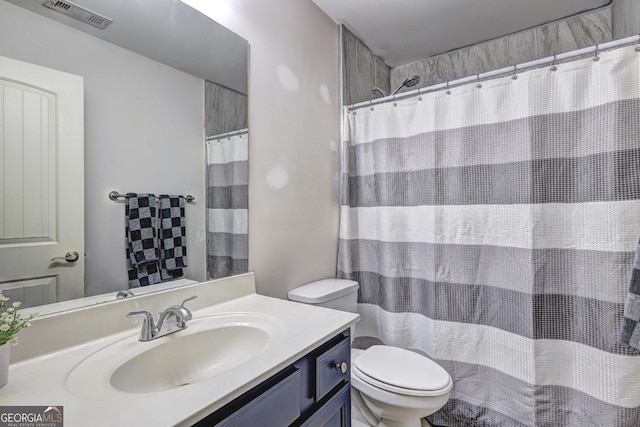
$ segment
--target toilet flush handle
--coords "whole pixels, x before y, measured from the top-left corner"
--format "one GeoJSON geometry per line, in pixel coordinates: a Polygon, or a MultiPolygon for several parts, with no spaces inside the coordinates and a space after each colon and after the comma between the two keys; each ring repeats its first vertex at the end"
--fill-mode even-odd
{"type": "Polygon", "coordinates": [[[344,374],[347,372],[348,368],[348,364],[345,362],[335,363],[335,368],[343,374],[344,374]]]}

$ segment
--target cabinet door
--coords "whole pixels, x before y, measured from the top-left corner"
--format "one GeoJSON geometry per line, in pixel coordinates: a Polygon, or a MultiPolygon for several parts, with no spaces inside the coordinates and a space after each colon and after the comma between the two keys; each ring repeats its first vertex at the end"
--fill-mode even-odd
{"type": "Polygon", "coordinates": [[[350,384],[346,383],[335,396],[334,396],[304,423],[302,427],[351,427],[350,394],[350,384]]]}

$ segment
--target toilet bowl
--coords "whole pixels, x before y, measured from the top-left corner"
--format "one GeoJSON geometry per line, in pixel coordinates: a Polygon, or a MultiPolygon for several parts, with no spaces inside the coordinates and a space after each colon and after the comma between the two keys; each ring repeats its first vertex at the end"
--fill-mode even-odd
{"type": "MultiPolygon", "coordinates": [[[[453,385],[452,379],[444,369],[429,358],[405,349],[384,345],[374,345],[366,350],[352,349],[351,358],[352,414],[354,426],[406,427],[421,426],[420,419],[435,412],[446,404],[453,385]]],[[[350,280],[334,279],[326,279],[302,286],[289,292],[290,300],[346,311],[356,312],[358,283],[350,280]]]]}
{"type": "Polygon", "coordinates": [[[364,420],[370,425],[394,427],[405,426],[421,426],[420,419],[437,411],[447,402],[453,383],[447,372],[437,364],[429,359],[416,353],[404,349],[388,346],[375,345],[364,351],[352,351],[352,405],[362,416],[360,423],[364,420]]]}

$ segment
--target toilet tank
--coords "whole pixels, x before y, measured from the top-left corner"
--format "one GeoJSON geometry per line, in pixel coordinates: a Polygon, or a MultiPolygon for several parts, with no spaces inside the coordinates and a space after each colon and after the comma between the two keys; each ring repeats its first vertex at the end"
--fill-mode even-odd
{"type": "Polygon", "coordinates": [[[294,289],[288,293],[289,300],[343,311],[357,313],[357,293],[359,286],[358,282],[350,280],[331,278],[312,282],[294,289]]]}

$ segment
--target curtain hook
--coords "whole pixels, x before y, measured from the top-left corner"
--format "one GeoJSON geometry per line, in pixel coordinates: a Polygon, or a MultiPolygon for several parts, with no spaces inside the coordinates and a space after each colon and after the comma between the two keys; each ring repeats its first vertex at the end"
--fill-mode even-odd
{"type": "Polygon", "coordinates": [[[638,43],[635,49],[637,51],[635,52],[640,52],[640,35],[639,33],[638,38],[639,36],[638,43]]]}
{"type": "Polygon", "coordinates": [[[600,60],[599,55],[599,46],[596,42],[595,47],[595,55],[592,60],[596,62],[600,60]]]}
{"type": "Polygon", "coordinates": [[[447,95],[451,95],[451,91],[449,87],[450,82],[448,80],[446,83],[446,90],[447,88],[446,93],[447,95]]]}
{"type": "Polygon", "coordinates": [[[518,78],[517,74],[518,68],[517,70],[517,65],[515,65],[513,66],[514,70],[512,77],[513,80],[517,80],[518,78]]]}
{"type": "Polygon", "coordinates": [[[480,82],[480,73],[478,73],[477,76],[477,83],[476,87],[480,89],[481,87],[482,89],[482,84],[480,82]]]}
{"type": "Polygon", "coordinates": [[[557,56],[554,52],[553,56],[552,67],[551,65],[550,71],[557,71],[557,69],[558,69],[556,65],[557,60],[557,56]]]}

